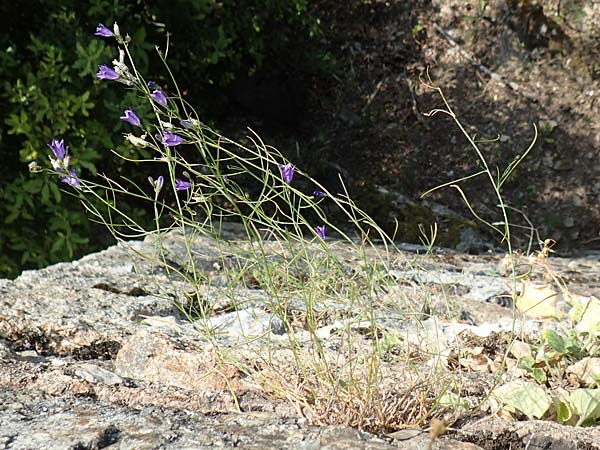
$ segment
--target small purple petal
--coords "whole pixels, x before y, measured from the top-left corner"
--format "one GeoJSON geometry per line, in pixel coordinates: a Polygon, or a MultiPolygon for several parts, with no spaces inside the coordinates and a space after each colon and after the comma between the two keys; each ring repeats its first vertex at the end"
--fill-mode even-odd
{"type": "Polygon", "coordinates": [[[100,65],[99,68],[99,72],[95,75],[100,79],[115,80],[119,78],[119,76],[115,70],[110,67],[106,65],[100,65]]]}
{"type": "Polygon", "coordinates": [[[58,160],[61,161],[66,157],[67,151],[65,148],[64,143],[64,139],[59,140],[53,139],[50,145],[49,143],[48,145],[58,160]]]}
{"type": "Polygon", "coordinates": [[[150,95],[155,101],[163,106],[167,106],[167,99],[165,95],[162,91],[157,89],[153,91],[150,95]]]}
{"type": "Polygon", "coordinates": [[[154,81],[150,80],[147,84],[149,88],[153,90],[158,89],[158,86],[154,81]]]}
{"type": "Polygon", "coordinates": [[[284,165],[281,164],[279,165],[282,175],[283,178],[286,183],[291,183],[293,179],[295,171],[295,167],[290,163],[288,163],[284,165]]]}
{"type": "Polygon", "coordinates": [[[61,181],[74,187],[77,188],[81,187],[81,184],[77,174],[75,170],[72,169],[69,171],[69,175],[60,178],[61,181]]]}
{"type": "Polygon", "coordinates": [[[166,131],[165,131],[163,135],[164,136],[156,135],[157,139],[161,141],[162,144],[166,147],[171,147],[176,146],[184,142],[183,138],[173,133],[166,131]]]}
{"type": "Polygon", "coordinates": [[[321,239],[325,239],[326,231],[325,225],[321,225],[323,226],[318,226],[314,227],[314,229],[317,234],[321,239]]]}
{"type": "Polygon", "coordinates": [[[326,194],[322,191],[320,190],[316,190],[313,192],[313,196],[318,197],[324,197],[325,195],[326,194]]]}
{"type": "Polygon", "coordinates": [[[186,190],[190,188],[191,187],[191,183],[187,181],[176,178],[175,181],[175,189],[178,191],[186,190]]]}
{"type": "Polygon", "coordinates": [[[124,110],[124,116],[121,116],[120,119],[129,123],[132,125],[136,126],[140,126],[141,122],[140,118],[136,115],[132,108],[131,108],[124,110]]]}
{"type": "Polygon", "coordinates": [[[104,25],[101,23],[99,23],[94,34],[97,36],[106,37],[111,37],[114,35],[113,32],[104,25]]]}

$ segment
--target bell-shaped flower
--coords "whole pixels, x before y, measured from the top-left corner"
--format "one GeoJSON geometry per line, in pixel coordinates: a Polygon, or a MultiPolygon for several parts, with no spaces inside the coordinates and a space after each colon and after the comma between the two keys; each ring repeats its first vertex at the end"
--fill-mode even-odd
{"type": "Polygon", "coordinates": [[[114,36],[114,33],[103,24],[99,23],[94,34],[97,36],[106,37],[110,37],[114,36]]]}
{"type": "Polygon", "coordinates": [[[140,118],[136,115],[132,108],[131,107],[128,109],[124,110],[124,116],[121,116],[120,119],[131,124],[132,125],[136,126],[140,126],[141,122],[140,118]]]}
{"type": "Polygon", "coordinates": [[[175,188],[177,191],[181,191],[189,189],[191,187],[191,183],[187,181],[176,178],[175,181],[175,188]]]}
{"type": "Polygon", "coordinates": [[[101,65],[100,64],[98,73],[96,75],[97,78],[102,79],[112,80],[116,80],[119,78],[119,74],[113,69],[110,67],[106,65],[101,65]]]}
{"type": "Polygon", "coordinates": [[[158,89],[156,90],[155,90],[150,94],[151,98],[155,100],[155,101],[163,106],[167,106],[167,99],[163,91],[162,91],[158,89]]]}
{"type": "Polygon", "coordinates": [[[65,157],[67,154],[68,146],[66,149],[64,143],[64,138],[59,141],[57,139],[53,139],[51,143],[52,144],[48,144],[49,147],[52,151],[57,159],[57,160],[62,161],[65,157]]]}
{"type": "Polygon", "coordinates": [[[284,165],[281,164],[279,165],[282,175],[283,178],[286,183],[291,183],[293,179],[295,171],[295,167],[290,163],[288,163],[284,165]]]}
{"type": "Polygon", "coordinates": [[[317,234],[321,239],[325,239],[326,232],[326,228],[325,225],[321,225],[323,226],[318,226],[314,227],[314,229],[317,234]]]}
{"type": "Polygon", "coordinates": [[[81,187],[81,183],[75,170],[76,169],[71,169],[68,175],[60,178],[61,181],[74,187],[77,188],[81,187]]]}
{"type": "Polygon", "coordinates": [[[180,136],[170,132],[166,131],[165,131],[162,136],[156,134],[156,138],[161,141],[162,144],[166,147],[173,147],[179,145],[184,142],[184,139],[180,136]]]}

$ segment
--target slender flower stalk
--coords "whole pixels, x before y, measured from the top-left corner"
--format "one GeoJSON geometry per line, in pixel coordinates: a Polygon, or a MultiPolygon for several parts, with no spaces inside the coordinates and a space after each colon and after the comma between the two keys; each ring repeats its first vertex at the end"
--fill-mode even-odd
{"type": "Polygon", "coordinates": [[[132,125],[140,127],[139,126],[141,125],[141,121],[140,119],[135,113],[131,107],[128,109],[124,110],[124,116],[121,116],[120,119],[132,125]]]}
{"type": "Polygon", "coordinates": [[[97,36],[106,37],[113,37],[114,33],[103,24],[99,23],[94,34],[97,36]]]}
{"type": "Polygon", "coordinates": [[[100,79],[115,80],[119,79],[119,75],[115,70],[110,67],[106,65],[101,65],[100,64],[98,74],[97,72],[96,77],[100,79]]]}
{"type": "Polygon", "coordinates": [[[177,191],[181,191],[189,189],[191,187],[191,183],[187,181],[176,178],[175,181],[175,188],[177,191]]]}
{"type": "Polygon", "coordinates": [[[294,175],[295,171],[295,167],[290,163],[288,163],[284,165],[281,164],[279,165],[284,181],[289,184],[292,182],[294,175]]]}

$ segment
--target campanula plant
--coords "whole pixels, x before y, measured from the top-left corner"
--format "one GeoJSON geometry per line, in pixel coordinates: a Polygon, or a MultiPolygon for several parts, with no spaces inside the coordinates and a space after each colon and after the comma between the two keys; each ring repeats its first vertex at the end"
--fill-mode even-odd
{"type": "MultiPolygon", "coordinates": [[[[340,402],[343,408],[352,408],[385,396],[379,389],[382,378],[374,344],[366,357],[369,362],[364,382],[372,385],[367,391],[356,390],[354,376],[364,370],[365,357],[357,358],[351,344],[342,350],[344,362],[328,361],[319,338],[320,312],[326,303],[341,311],[352,311],[344,330],[349,333],[354,322],[361,322],[370,335],[377,336],[380,319],[373,314],[373,305],[381,302],[389,276],[391,240],[374,221],[354,204],[342,183],[338,193],[331,192],[289,161],[277,150],[264,144],[256,134],[250,133],[251,146],[242,145],[221,135],[203,123],[199,116],[182,97],[175,79],[159,84],[145,79],[137,69],[129,50],[130,39],[115,25],[112,30],[99,23],[95,33],[100,38],[117,44],[118,58],[99,67],[96,78],[119,89],[133,90],[146,100],[156,120],[142,119],[131,106],[114,117],[134,127],[123,140],[133,150],[129,156],[116,155],[135,165],[152,165],[152,174],[143,185],[137,185],[125,176],[115,179],[105,176],[89,179],[85,171],[78,172],[72,167],[66,142],[57,136],[50,143],[50,169],[69,191],[80,199],[94,220],[104,224],[117,240],[124,241],[133,237],[150,237],[158,249],[155,255],[138,255],[153,260],[186,286],[186,291],[173,294],[171,285],[164,294],[177,297],[176,303],[207,339],[217,340],[218,333],[210,319],[216,306],[213,299],[206,296],[206,287],[212,283],[210,273],[200,270],[195,262],[205,249],[193,247],[194,236],[210,236],[222,256],[217,263],[233,298],[237,289],[244,289],[251,277],[265,295],[261,308],[273,312],[281,323],[293,356],[309,386],[307,393],[317,410],[328,401],[340,402]],[[118,207],[119,198],[131,196],[154,211],[153,227],[144,228],[118,207]],[[186,244],[186,256],[174,263],[167,256],[162,241],[168,232],[178,232],[186,244]],[[232,243],[223,237],[224,222],[242,223],[241,242],[232,243]],[[305,318],[302,330],[295,328],[288,316],[289,304],[301,303],[305,318]],[[350,270],[346,258],[333,251],[337,241],[347,244],[359,266],[350,270]],[[183,306],[190,293],[203,301],[194,313],[183,306]],[[349,223],[341,225],[328,220],[327,212],[336,209],[336,217],[345,216],[349,223]],[[150,158],[135,157],[138,148],[150,153],[150,158]],[[304,341],[297,337],[303,333],[309,336],[304,341]],[[100,201],[105,211],[95,206],[100,201]]],[[[386,416],[374,411],[356,413],[367,422],[386,416]]],[[[297,382],[279,376],[278,383],[297,382]]],[[[166,66],[165,53],[158,53],[166,66]]]]}

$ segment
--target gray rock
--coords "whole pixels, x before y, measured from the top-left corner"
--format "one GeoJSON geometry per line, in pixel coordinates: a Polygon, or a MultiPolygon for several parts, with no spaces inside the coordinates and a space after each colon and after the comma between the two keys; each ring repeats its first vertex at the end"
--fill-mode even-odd
{"type": "MultiPolygon", "coordinates": [[[[248,261],[232,254],[250,250],[239,242],[218,241],[206,236],[194,236],[191,243],[180,233],[165,234],[161,243],[172,267],[165,271],[158,262],[155,239],[118,245],[71,263],[62,263],[37,271],[27,271],[15,280],[0,281],[0,449],[93,448],[165,448],[172,449],[226,447],[280,449],[393,449],[424,449],[430,444],[427,432],[402,439],[379,437],[344,426],[313,426],[301,415],[306,414],[314,424],[323,421],[303,410],[301,369],[296,358],[321,358],[332,366],[340,363],[339,377],[343,381],[348,336],[353,336],[352,352],[360,361],[368,361],[374,333],[390,347],[380,357],[380,379],[388,388],[389,399],[400,399],[407,379],[405,362],[394,359],[394,344],[441,352],[451,347],[461,332],[494,338],[493,332],[512,329],[512,309],[489,301],[507,293],[499,256],[474,256],[442,251],[430,258],[402,252],[392,266],[394,279],[372,297],[341,305],[325,298],[311,298],[314,317],[308,322],[307,299],[277,293],[286,303],[278,305],[260,286],[231,288],[222,283],[224,270],[248,261]],[[192,297],[201,302],[206,314],[189,321],[181,311],[192,297]],[[184,276],[194,266],[205,282],[194,286],[184,276]],[[278,374],[266,370],[269,364],[278,365],[278,374]],[[365,304],[374,306],[373,315],[366,315],[365,304]],[[471,315],[469,321],[460,319],[465,311],[471,315]]],[[[571,290],[597,296],[600,258],[594,256],[569,260],[551,259],[547,263],[557,272],[577,273],[571,290]]],[[[476,449],[485,442],[468,439],[468,432],[492,439],[518,429],[519,423],[500,430],[490,426],[484,430],[462,427],[463,433],[437,439],[432,449],[476,449]]],[[[592,429],[578,430],[577,439],[590,448],[598,440],[592,429]]],[[[542,446],[563,436],[559,425],[551,433],[535,435],[542,446]]],[[[331,248],[346,262],[347,249],[331,241],[331,248]]],[[[275,255],[281,250],[275,243],[263,242],[264,250],[275,255]]],[[[411,402],[393,401],[394,414],[410,413],[400,408],[411,402]]],[[[524,331],[540,329],[537,321],[523,321],[524,331]]],[[[545,428],[532,421],[530,435],[545,428]]],[[[348,274],[359,263],[348,257],[348,274]]],[[[223,230],[223,236],[235,237],[236,230],[223,230]]],[[[356,364],[354,376],[359,378],[362,366],[356,364]]],[[[308,249],[318,255],[319,247],[308,249]]],[[[329,412],[341,406],[331,404],[329,412]]],[[[487,383],[485,374],[476,375],[487,383]]]]}

